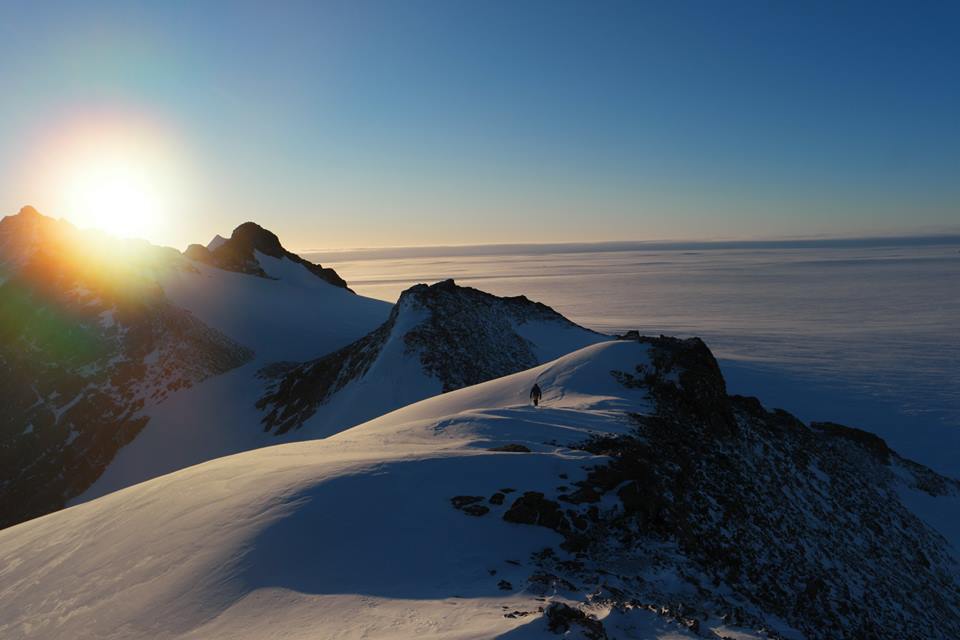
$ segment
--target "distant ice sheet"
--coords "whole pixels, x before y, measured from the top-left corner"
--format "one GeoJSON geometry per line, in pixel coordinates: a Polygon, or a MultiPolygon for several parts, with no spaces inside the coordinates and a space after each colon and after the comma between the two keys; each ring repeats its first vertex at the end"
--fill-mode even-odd
{"type": "Polygon", "coordinates": [[[765,244],[603,246],[594,251],[577,244],[578,251],[523,247],[489,249],[451,248],[417,252],[389,250],[317,255],[324,264],[330,263],[360,294],[393,301],[409,285],[449,278],[500,295],[524,295],[548,304],[577,322],[602,331],[637,329],[648,334],[700,335],[724,364],[733,392],[758,394],[766,403],[788,409],[807,419],[834,419],[879,432],[900,452],[960,477],[960,295],[960,237],[940,238],[765,244]]]}

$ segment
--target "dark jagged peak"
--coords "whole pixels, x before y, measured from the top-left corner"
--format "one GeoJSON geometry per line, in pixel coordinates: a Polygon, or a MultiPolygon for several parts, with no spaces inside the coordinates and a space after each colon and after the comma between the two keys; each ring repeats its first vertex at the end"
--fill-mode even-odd
{"type": "Polygon", "coordinates": [[[21,208],[17,214],[3,217],[0,221],[0,271],[7,272],[18,269],[27,263],[45,241],[44,236],[48,236],[57,224],[55,220],[41,215],[34,207],[28,205],[21,208]]]}
{"type": "MultiPolygon", "coordinates": [[[[52,226],[57,225],[58,221],[40,214],[33,206],[27,205],[21,208],[16,214],[3,217],[0,221],[0,233],[7,235],[14,233],[21,233],[30,229],[35,229],[42,226],[52,226]]],[[[61,222],[59,224],[67,224],[61,222]]]]}
{"type": "Polygon", "coordinates": [[[298,428],[337,396],[345,403],[351,388],[364,390],[351,411],[338,413],[335,419],[325,414],[325,431],[334,432],[331,422],[341,421],[338,430],[439,393],[463,388],[534,367],[583,347],[611,338],[577,325],[544,304],[521,297],[500,297],[469,287],[460,287],[451,279],[431,285],[419,284],[403,292],[385,324],[370,334],[335,353],[273,373],[267,392],[256,405],[268,413],[263,420],[265,428],[279,433],[298,428]]]}
{"type": "Polygon", "coordinates": [[[401,294],[401,300],[405,297],[418,300],[420,304],[438,307],[447,304],[459,304],[465,302],[491,307],[499,306],[520,319],[540,318],[557,320],[572,326],[578,326],[545,304],[531,300],[524,295],[501,297],[474,288],[457,285],[454,279],[447,279],[431,285],[423,284],[415,285],[401,294]]]}
{"type": "Polygon", "coordinates": [[[225,239],[218,235],[206,246],[192,243],[183,254],[190,259],[226,270],[249,274],[265,278],[273,278],[258,258],[258,253],[275,259],[285,259],[302,266],[319,278],[332,285],[349,290],[346,282],[334,270],[306,260],[284,248],[275,234],[253,222],[245,222],[236,228],[229,239],[225,239]]]}

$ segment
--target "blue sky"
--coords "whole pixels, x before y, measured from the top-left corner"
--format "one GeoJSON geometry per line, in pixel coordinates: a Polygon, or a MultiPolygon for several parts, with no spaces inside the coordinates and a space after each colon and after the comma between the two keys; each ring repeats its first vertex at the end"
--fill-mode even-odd
{"type": "Polygon", "coordinates": [[[175,179],[161,181],[165,225],[150,239],[182,247],[252,219],[277,231],[286,244],[298,249],[396,245],[734,238],[933,232],[960,227],[960,4],[945,2],[864,3],[844,2],[350,2],[4,3],[0,15],[0,210],[8,214],[28,202],[54,216],[72,217],[52,167],[72,163],[77,145],[64,143],[86,120],[124,123],[106,137],[124,136],[134,157],[147,146],[175,179]]]}

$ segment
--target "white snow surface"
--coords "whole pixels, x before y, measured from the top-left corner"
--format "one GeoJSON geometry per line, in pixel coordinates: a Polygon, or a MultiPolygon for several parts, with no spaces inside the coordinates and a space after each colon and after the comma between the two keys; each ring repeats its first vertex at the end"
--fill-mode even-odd
{"type": "Polygon", "coordinates": [[[301,265],[288,260],[269,257],[258,252],[257,259],[271,278],[264,278],[223,270],[196,262],[191,263],[196,270],[170,270],[161,275],[161,285],[168,298],[176,305],[191,311],[200,320],[255,351],[257,360],[263,363],[284,360],[303,360],[329,353],[367,334],[387,319],[392,305],[386,302],[360,296],[325,282],[301,265]]]}
{"type": "MultiPolygon", "coordinates": [[[[550,492],[562,472],[578,480],[590,454],[563,446],[597,432],[622,433],[630,428],[620,412],[650,410],[644,391],[619,386],[609,373],[649,361],[646,344],[612,341],[591,346],[534,369],[425,400],[326,439],[279,445],[212,460],[0,532],[0,638],[453,638],[540,637],[547,632],[539,614],[507,619],[505,610],[535,611],[545,604],[523,588],[531,552],[560,543],[560,536],[548,529],[504,522],[498,510],[478,519],[451,508],[450,497],[462,494],[491,494],[505,487],[550,492]],[[535,381],[545,390],[541,408],[530,407],[526,395],[535,381]],[[523,443],[532,453],[492,452],[490,446],[523,443]],[[506,592],[497,587],[501,579],[519,586],[506,592]]],[[[687,637],[686,632],[637,612],[636,619],[618,621],[616,627],[646,630],[622,637],[687,637]]]]}

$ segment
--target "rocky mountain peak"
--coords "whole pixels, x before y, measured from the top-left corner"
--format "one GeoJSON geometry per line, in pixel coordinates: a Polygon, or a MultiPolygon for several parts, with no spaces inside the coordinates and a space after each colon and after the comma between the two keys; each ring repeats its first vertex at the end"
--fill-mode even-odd
{"type": "Polygon", "coordinates": [[[288,252],[283,248],[277,235],[253,222],[245,222],[234,229],[228,241],[234,246],[234,250],[245,253],[251,253],[255,250],[270,256],[280,258],[285,256],[288,252]]]}
{"type": "Polygon", "coordinates": [[[24,205],[19,211],[17,215],[19,216],[39,218],[41,214],[32,206],[30,205],[24,205]]]}
{"type": "Polygon", "coordinates": [[[8,232],[24,231],[30,229],[36,229],[43,225],[52,226],[58,222],[53,219],[41,214],[33,206],[27,205],[21,208],[16,214],[4,217],[0,222],[0,228],[4,229],[8,232]]]}
{"type": "Polygon", "coordinates": [[[388,378],[387,372],[370,373],[375,367],[400,366],[403,361],[414,362],[415,371],[405,382],[409,392],[403,401],[390,409],[417,401],[435,393],[455,390],[525,370],[574,350],[610,338],[575,324],[549,307],[522,297],[500,297],[469,287],[461,287],[450,278],[431,285],[417,284],[402,293],[388,320],[378,329],[343,349],[315,360],[265,373],[264,377],[272,380],[266,393],[256,405],[266,412],[263,422],[265,429],[281,433],[298,428],[335,395],[350,384],[368,376],[388,378]],[[421,382],[414,385],[413,376],[421,382]]]}
{"type": "Polygon", "coordinates": [[[446,279],[430,285],[424,284],[417,284],[402,292],[398,302],[405,301],[421,307],[437,310],[443,307],[460,307],[466,310],[473,305],[479,305],[483,308],[496,307],[506,312],[517,320],[524,321],[532,319],[546,319],[559,321],[570,326],[577,326],[552,308],[542,303],[531,300],[525,296],[497,296],[472,287],[457,285],[454,279],[446,279]]]}
{"type": "Polygon", "coordinates": [[[226,270],[249,274],[265,278],[272,278],[257,259],[257,253],[274,258],[289,260],[303,266],[312,273],[329,284],[349,290],[346,282],[334,270],[311,262],[285,249],[282,245],[277,235],[254,222],[245,222],[234,229],[229,239],[225,239],[218,235],[206,246],[198,244],[191,244],[184,253],[187,258],[226,270]]]}

